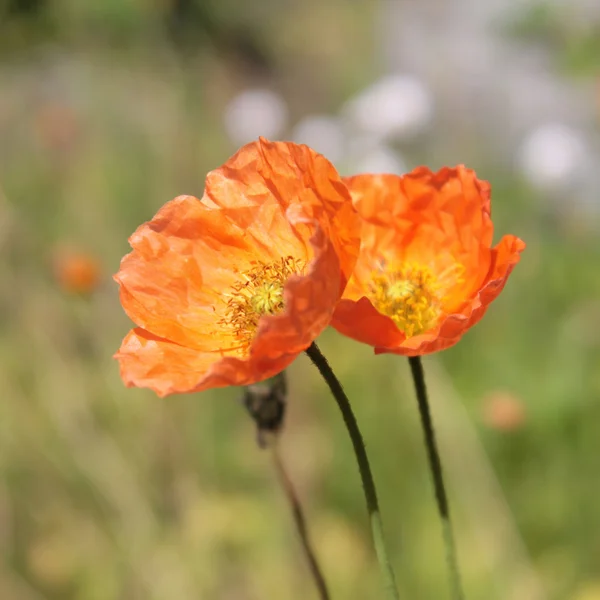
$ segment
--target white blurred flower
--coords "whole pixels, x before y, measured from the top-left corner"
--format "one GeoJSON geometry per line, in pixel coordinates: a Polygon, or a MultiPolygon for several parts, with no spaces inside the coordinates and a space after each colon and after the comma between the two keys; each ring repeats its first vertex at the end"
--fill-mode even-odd
{"type": "Polygon", "coordinates": [[[271,90],[258,88],[243,91],[231,100],[225,108],[224,113],[224,122],[226,131],[231,141],[238,145],[243,145],[256,139],[260,136],[272,139],[277,138],[286,126],[288,118],[288,109],[282,97],[271,90]]]}
{"type": "Polygon", "coordinates": [[[544,189],[559,186],[567,186],[574,183],[582,173],[587,153],[585,140],[579,132],[567,126],[557,123],[550,123],[535,129],[524,141],[518,153],[518,162],[521,170],[530,183],[536,187],[544,189]]]}
{"type": "Polygon", "coordinates": [[[292,134],[292,139],[297,143],[305,144],[323,155],[329,160],[334,163],[341,160],[344,154],[345,148],[345,134],[339,119],[328,115],[309,115],[300,121],[294,128],[292,134]]]}
{"type": "Polygon", "coordinates": [[[392,148],[384,143],[374,143],[372,139],[364,138],[356,138],[352,143],[348,160],[351,175],[363,173],[387,173],[400,175],[406,173],[408,169],[401,155],[392,148]]]}
{"type": "Polygon", "coordinates": [[[433,96],[420,80],[411,75],[386,75],[352,99],[346,105],[344,111],[353,124],[360,130],[383,138],[408,139],[422,132],[431,121],[433,114],[433,96]]]}

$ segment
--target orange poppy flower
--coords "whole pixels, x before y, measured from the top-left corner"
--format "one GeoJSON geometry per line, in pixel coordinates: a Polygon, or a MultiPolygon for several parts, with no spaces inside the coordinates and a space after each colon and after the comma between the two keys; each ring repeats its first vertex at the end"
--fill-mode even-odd
{"type": "Polygon", "coordinates": [[[124,382],[129,386],[149,387],[161,396],[233,385],[248,385],[275,375],[289,365],[329,324],[335,307],[350,276],[358,253],[360,223],[347,189],[331,163],[306,146],[261,139],[242,148],[220,168],[208,174],[203,197],[181,196],[163,206],[151,221],[139,227],[129,240],[134,251],[124,257],[115,279],[120,285],[120,301],[130,318],[140,326],[129,332],[116,355],[124,382]]]}
{"type": "Polygon", "coordinates": [[[478,322],[503,288],[525,245],[521,240],[511,235],[504,236],[492,249],[493,226],[490,216],[490,184],[477,179],[474,172],[461,166],[433,172],[421,166],[405,176],[387,175],[358,175],[345,180],[362,220],[361,249],[353,275],[334,314],[332,325],[343,334],[373,346],[376,353],[390,352],[408,356],[429,354],[454,345],[468,329],[478,322]]]}

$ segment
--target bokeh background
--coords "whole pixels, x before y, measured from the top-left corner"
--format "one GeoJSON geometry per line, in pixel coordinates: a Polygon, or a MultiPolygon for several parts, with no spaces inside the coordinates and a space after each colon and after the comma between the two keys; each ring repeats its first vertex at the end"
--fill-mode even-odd
{"type": "MultiPolygon", "coordinates": [[[[241,389],[159,399],[149,391],[124,389],[112,356],[129,327],[111,277],[128,248],[127,237],[165,202],[182,193],[202,195],[204,177],[243,144],[259,135],[308,143],[328,156],[344,175],[360,171],[403,172],[423,163],[433,168],[464,163],[492,182],[495,231],[520,235],[529,245],[507,286],[484,319],[458,346],[424,361],[455,515],[460,555],[469,600],[599,600],[600,589],[600,3],[593,0],[211,0],[0,0],[0,599],[5,600],[222,600],[306,599],[315,597],[287,507],[267,453],[258,449],[253,425],[239,404],[241,389]]],[[[448,598],[441,538],[406,360],[372,354],[369,349],[327,331],[319,343],[347,388],[365,436],[380,494],[385,528],[403,599],[448,598]]],[[[281,452],[308,513],[311,533],[334,597],[360,600],[381,597],[360,483],[350,444],[335,405],[307,359],[301,356],[289,371],[291,395],[281,452]]]]}

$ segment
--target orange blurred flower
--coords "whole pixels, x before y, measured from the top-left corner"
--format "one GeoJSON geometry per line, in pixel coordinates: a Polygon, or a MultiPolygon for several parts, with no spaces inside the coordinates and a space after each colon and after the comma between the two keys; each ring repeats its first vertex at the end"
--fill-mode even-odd
{"type": "Polygon", "coordinates": [[[57,250],[54,261],[54,272],[57,280],[62,289],[68,292],[86,295],[94,291],[99,285],[101,278],[101,268],[97,259],[86,253],[66,248],[57,250]]]}
{"type": "Polygon", "coordinates": [[[492,249],[493,226],[490,216],[490,185],[477,179],[474,172],[462,166],[454,168],[443,168],[437,174],[422,166],[402,177],[394,175],[360,175],[345,179],[362,220],[361,247],[354,273],[334,314],[332,325],[343,334],[375,347],[376,353],[390,352],[408,356],[423,355],[444,349],[456,343],[466,331],[481,319],[490,303],[498,296],[526,244],[511,234],[506,236],[492,249]]]}
{"type": "Polygon", "coordinates": [[[482,417],[486,425],[493,429],[506,432],[517,430],[526,422],[526,410],[521,400],[513,394],[507,391],[496,391],[488,394],[484,397],[482,405],[482,417]]]}
{"type": "Polygon", "coordinates": [[[322,156],[304,146],[261,139],[243,147],[220,168],[208,174],[202,199],[182,195],[163,206],[151,221],[139,227],[129,240],[134,251],[124,257],[115,279],[120,285],[120,301],[130,318],[139,325],[126,336],[117,355],[122,377],[127,386],[149,387],[161,396],[233,385],[248,385],[275,375],[289,365],[329,324],[335,307],[352,272],[358,252],[360,224],[348,191],[333,166],[322,156]]]}

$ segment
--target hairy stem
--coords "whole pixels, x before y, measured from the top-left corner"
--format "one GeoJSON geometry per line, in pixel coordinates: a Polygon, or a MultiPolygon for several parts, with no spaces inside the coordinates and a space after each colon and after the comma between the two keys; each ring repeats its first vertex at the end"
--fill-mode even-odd
{"type": "Polygon", "coordinates": [[[352,442],[361,478],[371,525],[372,534],[377,557],[388,598],[392,600],[399,600],[395,577],[385,545],[382,523],[376,490],[363,439],[349,401],[339,381],[335,375],[328,362],[315,343],[314,343],[305,351],[327,383],[339,407],[352,442]]]}
{"type": "Polygon", "coordinates": [[[274,465],[279,480],[292,510],[292,514],[297,531],[299,535],[303,551],[309,567],[311,574],[319,595],[320,600],[329,600],[330,597],[325,580],[309,538],[305,517],[297,494],[292,482],[285,469],[278,448],[277,444],[273,444],[271,451],[274,465]]]}
{"type": "Polygon", "coordinates": [[[428,399],[423,367],[420,357],[409,357],[409,361],[415,388],[430,470],[432,476],[437,507],[442,525],[443,537],[447,560],[453,600],[464,600],[465,596],[462,587],[461,577],[447,495],[443,475],[441,460],[437,445],[428,399]]]}

